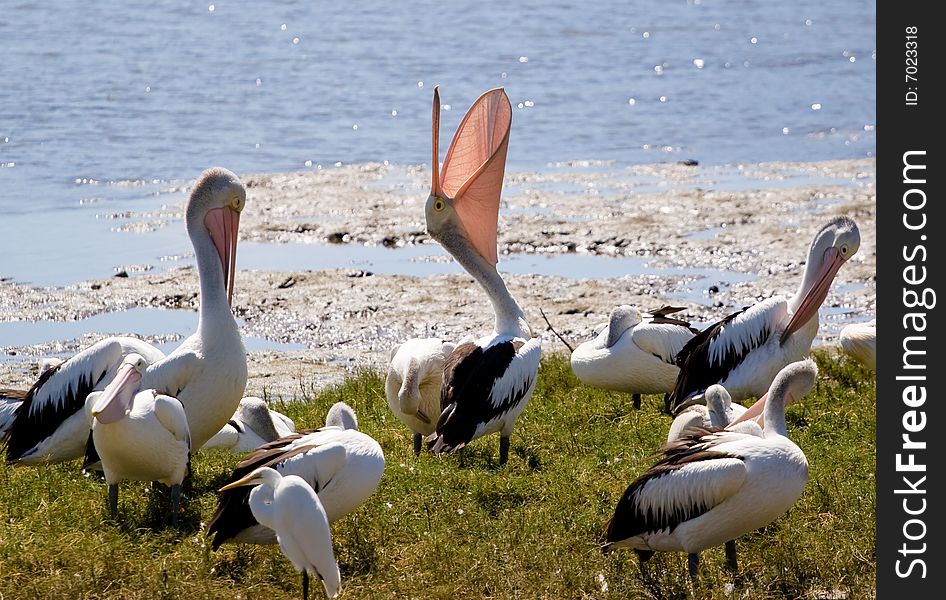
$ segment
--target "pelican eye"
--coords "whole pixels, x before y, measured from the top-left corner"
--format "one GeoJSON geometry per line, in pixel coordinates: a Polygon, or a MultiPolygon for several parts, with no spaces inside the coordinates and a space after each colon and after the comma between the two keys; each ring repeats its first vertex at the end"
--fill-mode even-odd
{"type": "Polygon", "coordinates": [[[847,255],[848,251],[848,247],[846,245],[842,245],[840,251],[842,255],[847,255]]]}
{"type": "Polygon", "coordinates": [[[434,202],[433,206],[434,210],[438,212],[442,211],[445,207],[445,203],[442,199],[438,198],[434,201],[434,202]]]}
{"type": "Polygon", "coordinates": [[[244,199],[239,196],[233,196],[230,202],[231,207],[236,210],[242,210],[244,203],[244,199]]]}

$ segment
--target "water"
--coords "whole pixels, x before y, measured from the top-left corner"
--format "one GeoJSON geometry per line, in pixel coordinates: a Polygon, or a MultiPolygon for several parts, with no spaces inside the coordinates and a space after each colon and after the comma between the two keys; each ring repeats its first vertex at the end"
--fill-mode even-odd
{"type": "MultiPolygon", "coordinates": [[[[42,3],[5,1],[0,26],[0,207],[5,233],[0,242],[0,276],[41,285],[60,285],[88,277],[106,277],[122,265],[155,264],[156,258],[190,251],[180,227],[172,226],[143,238],[109,231],[116,224],[96,218],[105,212],[152,209],[162,204],[156,181],[191,182],[206,166],[223,165],[239,173],[301,170],[386,159],[394,164],[429,163],[430,102],[434,83],[442,86],[442,151],[467,106],[485,88],[504,86],[515,108],[507,170],[545,170],[568,160],[600,161],[603,169],[695,157],[705,166],[779,160],[815,160],[872,156],[875,150],[875,7],[856,1],[773,3],[700,1],[666,3],[619,0],[579,3],[485,1],[452,5],[432,1],[319,3],[291,0],[273,4],[225,0],[196,3],[156,0],[129,8],[107,3],[42,3]]],[[[588,263],[562,264],[564,269],[587,269],[588,263]]]]}
{"type": "MultiPolygon", "coordinates": [[[[175,349],[181,341],[196,330],[198,318],[197,312],[138,307],[122,311],[102,313],[78,321],[13,321],[0,323],[0,339],[6,347],[20,347],[45,344],[58,341],[80,341],[86,333],[125,335],[131,331],[142,337],[158,337],[169,340],[154,345],[167,354],[175,349]]],[[[244,336],[244,343],[248,351],[276,350],[296,350],[306,348],[301,344],[283,343],[252,336],[244,336]]],[[[0,360],[11,357],[4,353],[0,353],[0,360]]],[[[60,358],[68,358],[72,353],[60,354],[60,358]]],[[[238,324],[242,326],[242,320],[237,319],[238,324]]]]}

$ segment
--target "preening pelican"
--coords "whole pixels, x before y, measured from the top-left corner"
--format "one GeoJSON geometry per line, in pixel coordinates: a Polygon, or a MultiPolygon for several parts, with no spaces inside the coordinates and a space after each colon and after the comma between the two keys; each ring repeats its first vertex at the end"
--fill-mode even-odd
{"type": "Polygon", "coordinates": [[[385,389],[388,405],[394,415],[413,432],[414,454],[420,454],[423,438],[434,433],[440,412],[440,399],[444,362],[456,345],[438,338],[412,338],[395,347],[392,351],[385,383],[385,389]]]}
{"type": "Polygon", "coordinates": [[[238,327],[230,309],[232,297],[239,218],[245,204],[245,188],[235,174],[220,168],[212,168],[203,173],[192,189],[185,211],[185,222],[195,253],[200,284],[200,301],[197,331],[166,357],[151,346],[133,338],[110,338],[92,346],[60,365],[45,372],[33,386],[9,433],[6,461],[13,463],[57,462],[82,457],[91,427],[84,410],[85,399],[91,391],[100,390],[114,378],[123,357],[131,351],[140,354],[150,363],[140,382],[141,387],[177,398],[184,405],[194,447],[199,447],[221,428],[234,412],[243,394],[247,378],[246,355],[238,327]]]}
{"type": "Polygon", "coordinates": [[[679,372],[674,360],[684,345],[698,333],[689,323],[667,316],[684,309],[668,306],[646,313],[626,304],[613,309],[608,323],[604,325],[596,337],[577,346],[571,355],[571,367],[576,376],[587,385],[606,389],[632,393],[634,408],[640,408],[641,394],[671,393],[679,372]]]}
{"type": "Polygon", "coordinates": [[[297,571],[303,572],[303,599],[308,598],[308,587],[309,573],[321,578],[328,598],[336,598],[340,590],[340,573],[334,555],[328,518],[319,497],[306,481],[295,475],[283,475],[270,467],[261,467],[254,470],[244,477],[221,488],[221,492],[244,486],[256,486],[249,493],[248,504],[255,519],[275,532],[279,547],[297,571]]]}
{"type": "Polygon", "coordinates": [[[295,425],[290,418],[276,411],[271,410],[263,399],[256,397],[244,397],[231,418],[202,448],[221,448],[236,453],[247,452],[267,443],[295,432],[295,425]]]}
{"type": "MultiPolygon", "coordinates": [[[[381,447],[373,438],[354,429],[346,429],[336,426],[327,426],[317,431],[293,434],[262,446],[249,455],[235,467],[229,481],[234,483],[259,467],[270,467],[285,475],[298,475],[318,493],[330,523],[334,522],[359,506],[375,491],[382,475],[385,461],[381,447]]],[[[212,547],[215,551],[224,542],[271,544],[276,542],[274,531],[256,521],[248,503],[249,490],[233,488],[219,494],[217,508],[208,525],[208,533],[213,535],[212,547]]]]}
{"type": "Polygon", "coordinates": [[[682,438],[688,432],[703,429],[724,429],[747,410],[743,405],[733,403],[731,397],[726,389],[717,383],[708,388],[701,399],[705,404],[694,403],[681,405],[681,409],[672,422],[666,442],[670,443],[682,438]]]}
{"type": "Polygon", "coordinates": [[[188,424],[183,405],[175,398],[157,393],[152,389],[137,392],[147,362],[139,355],[131,353],[124,360],[116,378],[103,391],[90,393],[86,404],[92,418],[92,437],[108,486],[109,509],[113,518],[117,513],[118,483],[125,480],[140,481],[158,481],[171,487],[171,524],[176,527],[180,504],[181,484],[187,472],[191,446],[188,424]]]}
{"type": "MultiPolygon", "coordinates": [[[[768,524],[786,512],[802,493],[808,478],[808,462],[802,450],[788,438],[785,420],[785,403],[806,395],[814,386],[817,370],[814,362],[809,359],[789,364],[780,371],[770,386],[764,414],[764,432],[762,436],[723,430],[687,436],[664,447],[664,457],[631,484],[623,494],[607,527],[605,551],[619,547],[633,548],[645,561],[656,551],[687,551],[690,577],[695,581],[700,551],[722,544],[768,524]]],[[[735,555],[727,558],[731,569],[736,569],[735,555]]]]}
{"type": "Polygon", "coordinates": [[[688,342],[675,359],[681,370],[670,398],[674,410],[692,396],[700,393],[714,383],[721,383],[735,400],[764,394],[772,380],[782,367],[807,356],[819,325],[818,312],[840,267],[857,251],[860,241],[857,225],[848,217],[838,217],[820,229],[810,246],[803,279],[797,293],[790,300],[775,296],[729,316],[705,329],[688,342]]]}
{"type": "Polygon", "coordinates": [[[347,429],[358,430],[358,425],[357,416],[352,408],[342,400],[332,405],[326,415],[325,422],[325,427],[336,427],[342,429],[347,429]]]}
{"type": "Polygon", "coordinates": [[[470,343],[460,343],[445,361],[441,393],[441,412],[434,432],[426,438],[433,452],[451,452],[462,448],[474,439],[498,431],[500,435],[500,465],[508,460],[509,438],[516,421],[534,391],[540,359],[541,339],[533,337],[523,311],[508,290],[497,270],[497,224],[512,111],[508,98],[502,89],[490,90],[479,97],[462,120],[445,157],[441,174],[439,167],[439,90],[434,88],[432,148],[432,186],[425,210],[427,230],[483,288],[493,305],[495,324],[493,333],[470,343]]]}
{"type": "Polygon", "coordinates": [[[851,324],[842,328],[839,338],[839,345],[844,352],[872,370],[876,370],[876,319],[868,322],[851,324]]]}

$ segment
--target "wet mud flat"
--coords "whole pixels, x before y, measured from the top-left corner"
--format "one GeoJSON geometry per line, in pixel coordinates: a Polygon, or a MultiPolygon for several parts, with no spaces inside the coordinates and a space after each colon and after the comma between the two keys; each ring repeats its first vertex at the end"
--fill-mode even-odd
{"type": "MultiPolygon", "coordinates": [[[[587,277],[566,267],[554,275],[504,273],[508,286],[525,310],[534,334],[544,336],[544,351],[568,351],[547,328],[541,309],[558,332],[575,344],[588,338],[615,305],[629,304],[650,310],[668,304],[686,307],[680,315],[698,323],[719,319],[747,304],[775,294],[792,295],[801,280],[808,246],[817,230],[835,216],[853,217],[861,229],[861,249],[840,271],[823,308],[819,342],[833,344],[842,325],[874,318],[876,265],[874,161],[866,159],[812,163],[779,163],[726,167],[708,167],[667,164],[622,168],[599,162],[564,163],[545,173],[507,173],[499,232],[501,273],[505,257],[537,254],[554,259],[571,255],[644,259],[644,271],[616,277],[587,277]]],[[[336,382],[355,369],[382,367],[394,345],[410,337],[484,335],[492,328],[491,306],[479,287],[457,267],[454,273],[418,276],[407,265],[403,274],[373,273],[371,267],[288,270],[275,263],[262,270],[238,270],[234,309],[246,337],[272,342],[266,349],[250,349],[248,394],[299,397],[303,390],[336,382]]],[[[423,212],[430,172],[424,167],[366,164],[282,174],[241,174],[248,188],[248,204],[241,221],[241,240],[292,245],[292,252],[317,253],[329,244],[372,246],[379,251],[432,243],[424,231],[423,212]]],[[[146,307],[177,312],[197,309],[197,276],[193,267],[171,268],[50,288],[0,281],[0,386],[24,386],[34,379],[39,356],[66,355],[104,336],[137,331],[96,331],[28,344],[6,345],[3,326],[26,321],[70,322],[105,313],[146,307]]],[[[116,229],[139,232],[144,245],[151,230],[181,226],[182,205],[170,204],[158,210],[129,214],[116,229]]],[[[145,339],[171,345],[182,336],[158,331],[145,339]]]]}

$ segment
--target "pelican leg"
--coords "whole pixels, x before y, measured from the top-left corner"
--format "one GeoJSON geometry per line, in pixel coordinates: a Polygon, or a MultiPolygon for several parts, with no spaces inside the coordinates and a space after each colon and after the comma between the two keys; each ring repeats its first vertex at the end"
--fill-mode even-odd
{"type": "Polygon", "coordinates": [[[419,456],[421,451],[423,438],[420,433],[414,433],[413,438],[413,447],[415,456],[419,456]]]}
{"type": "Polygon", "coordinates": [[[302,582],[303,600],[308,600],[308,594],[309,580],[308,571],[305,569],[303,569],[302,574],[302,582]]]}
{"type": "Polygon", "coordinates": [[[500,466],[504,465],[508,460],[509,451],[510,445],[510,438],[507,436],[500,436],[500,455],[499,462],[500,466]]]}
{"type": "Polygon", "coordinates": [[[667,414],[672,414],[671,410],[670,399],[670,395],[669,393],[665,393],[664,398],[664,412],[667,414]]]}
{"type": "Polygon", "coordinates": [[[175,484],[171,486],[171,526],[177,529],[178,523],[178,517],[181,501],[181,484],[175,484]]]}
{"type": "Polygon", "coordinates": [[[696,583],[697,575],[697,571],[699,563],[699,553],[692,553],[688,555],[688,567],[690,578],[692,583],[696,583]]]}
{"type": "Polygon", "coordinates": [[[736,548],[736,544],[734,540],[725,542],[726,567],[735,575],[738,571],[738,567],[736,548]]]}
{"type": "Polygon", "coordinates": [[[633,393],[635,394],[632,394],[632,400],[634,409],[640,409],[641,407],[641,394],[637,393],[633,393]]]}
{"type": "Polygon", "coordinates": [[[110,517],[114,519],[117,515],[118,489],[118,483],[108,485],[108,505],[110,517]]]}

